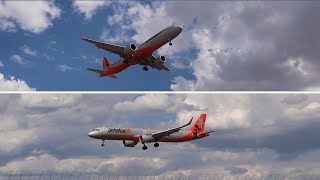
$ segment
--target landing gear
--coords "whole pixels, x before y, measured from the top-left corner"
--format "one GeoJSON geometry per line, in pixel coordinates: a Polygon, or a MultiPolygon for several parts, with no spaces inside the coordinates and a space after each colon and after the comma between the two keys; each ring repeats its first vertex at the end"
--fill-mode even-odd
{"type": "Polygon", "coordinates": [[[147,146],[144,145],[142,148],[143,150],[147,150],[147,146]]]}
{"type": "Polygon", "coordinates": [[[173,45],[170,39],[169,41],[169,45],[172,46],[173,45]]]}
{"type": "Polygon", "coordinates": [[[144,71],[148,71],[148,67],[146,66],[144,66],[143,69],[144,71]]]}
{"type": "Polygon", "coordinates": [[[105,140],[102,140],[102,142],[101,146],[103,147],[105,144],[105,140]]]}
{"type": "Polygon", "coordinates": [[[155,143],[154,146],[155,147],[159,147],[159,143],[155,143]]]}
{"type": "Polygon", "coordinates": [[[128,64],[129,63],[128,60],[123,60],[123,61],[124,64],[128,64]]]}

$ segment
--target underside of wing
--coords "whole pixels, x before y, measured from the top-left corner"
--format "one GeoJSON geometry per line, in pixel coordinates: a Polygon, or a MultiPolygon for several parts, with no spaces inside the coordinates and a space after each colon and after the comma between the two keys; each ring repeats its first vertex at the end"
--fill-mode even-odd
{"type": "Polygon", "coordinates": [[[179,131],[183,128],[190,125],[193,119],[192,117],[191,120],[186,124],[182,126],[170,129],[164,131],[156,132],[158,133],[153,133],[152,136],[154,139],[159,139],[163,137],[168,136],[179,131]]]}
{"type": "Polygon", "coordinates": [[[148,64],[149,66],[157,69],[160,70],[170,71],[170,69],[166,66],[165,66],[163,62],[157,62],[157,58],[152,55],[150,56],[149,56],[147,60],[149,64],[148,64]]]}
{"type": "Polygon", "coordinates": [[[124,52],[125,48],[126,47],[114,45],[113,44],[109,44],[97,41],[81,36],[81,39],[85,41],[95,45],[97,47],[105,50],[111,53],[113,53],[117,54],[122,57],[124,56],[124,52]]]}
{"type": "Polygon", "coordinates": [[[170,69],[163,64],[161,64],[160,67],[161,69],[167,71],[172,71],[170,69]]]}

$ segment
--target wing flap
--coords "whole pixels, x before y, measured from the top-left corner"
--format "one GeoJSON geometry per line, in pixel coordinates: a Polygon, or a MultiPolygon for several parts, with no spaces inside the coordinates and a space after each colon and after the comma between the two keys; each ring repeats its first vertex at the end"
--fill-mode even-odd
{"type": "Polygon", "coordinates": [[[156,61],[156,56],[155,58],[152,54],[151,56],[149,56],[147,60],[148,60],[150,66],[159,70],[171,71],[170,69],[163,64],[157,64],[157,65],[153,63],[156,61]]]}
{"type": "Polygon", "coordinates": [[[159,67],[161,67],[161,69],[167,71],[172,71],[170,69],[163,64],[159,67]]]}
{"type": "Polygon", "coordinates": [[[192,117],[189,122],[186,124],[182,126],[170,129],[164,131],[156,132],[158,133],[153,133],[152,136],[154,139],[158,139],[163,137],[168,136],[171,134],[175,133],[179,131],[183,128],[190,125],[193,119],[192,117]]]}
{"type": "Polygon", "coordinates": [[[105,50],[111,53],[113,53],[117,54],[122,57],[124,56],[124,51],[125,47],[121,46],[113,45],[114,44],[109,44],[97,41],[81,36],[81,39],[85,41],[95,45],[97,47],[105,50]]]}

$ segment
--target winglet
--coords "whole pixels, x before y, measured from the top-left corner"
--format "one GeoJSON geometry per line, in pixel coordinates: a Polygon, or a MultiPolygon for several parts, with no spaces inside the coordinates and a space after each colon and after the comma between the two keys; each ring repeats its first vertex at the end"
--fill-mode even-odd
{"type": "Polygon", "coordinates": [[[181,128],[188,126],[192,123],[193,119],[193,116],[188,123],[180,127],[181,128]]]}

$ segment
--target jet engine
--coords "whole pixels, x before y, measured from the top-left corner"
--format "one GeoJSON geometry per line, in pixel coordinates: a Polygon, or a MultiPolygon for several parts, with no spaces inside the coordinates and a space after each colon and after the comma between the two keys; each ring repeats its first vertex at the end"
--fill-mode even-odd
{"type": "Polygon", "coordinates": [[[140,140],[142,143],[146,143],[155,142],[155,139],[150,135],[142,135],[140,136],[140,140]]]}
{"type": "Polygon", "coordinates": [[[138,143],[134,141],[133,141],[123,140],[123,146],[126,147],[133,147],[138,143]]]}
{"type": "Polygon", "coordinates": [[[127,56],[129,56],[133,55],[135,51],[137,48],[135,44],[133,43],[132,43],[127,46],[126,47],[124,50],[124,54],[127,56]]]}
{"type": "Polygon", "coordinates": [[[162,64],[166,62],[166,60],[165,56],[164,56],[160,55],[162,56],[157,57],[154,63],[157,65],[158,65],[162,64]]]}

